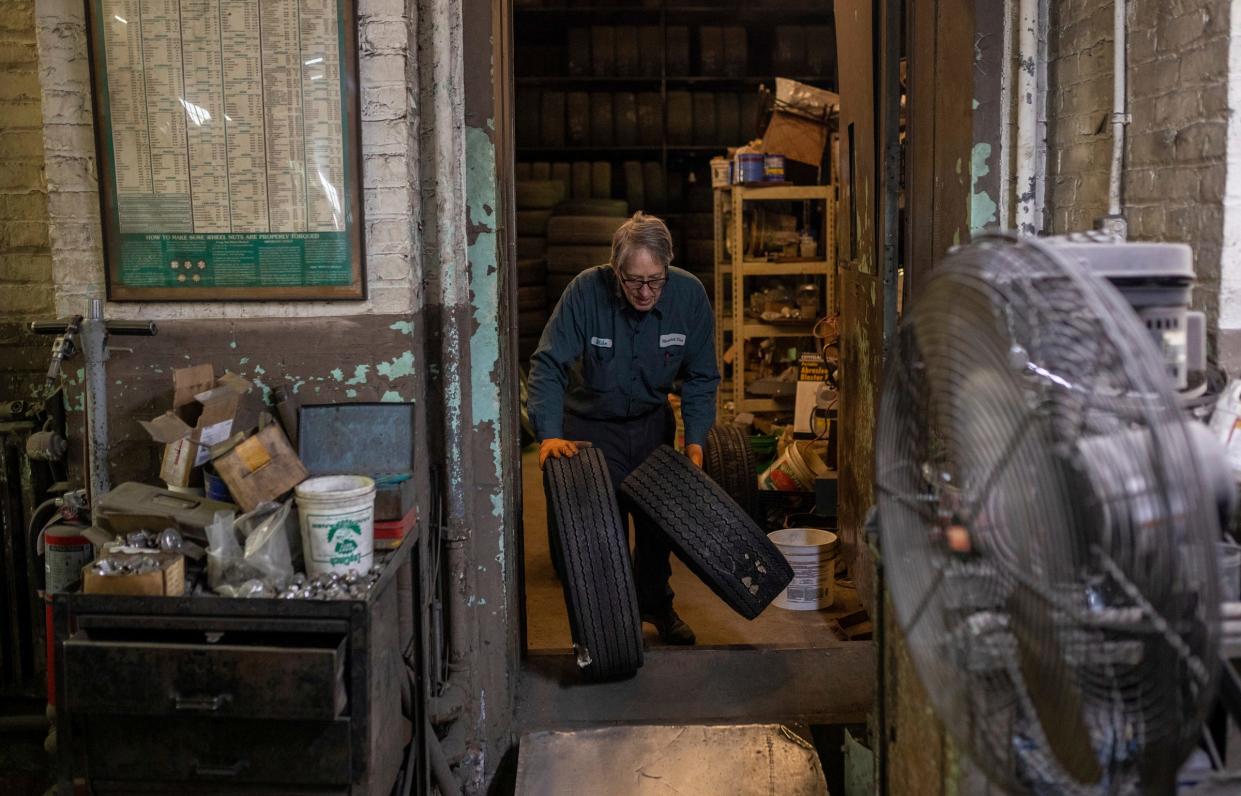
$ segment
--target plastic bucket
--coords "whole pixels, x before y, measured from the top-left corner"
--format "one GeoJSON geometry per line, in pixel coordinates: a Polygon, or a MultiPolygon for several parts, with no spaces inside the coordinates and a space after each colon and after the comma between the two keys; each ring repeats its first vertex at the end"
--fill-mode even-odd
{"type": "Polygon", "coordinates": [[[345,574],[349,571],[366,572],[373,563],[375,482],[369,476],[337,475],[312,478],[302,482],[295,489],[306,570],[309,575],[336,572],[345,574]]]}
{"type": "Polygon", "coordinates": [[[759,476],[759,485],[761,489],[778,491],[813,491],[816,477],[827,475],[829,471],[820,458],[810,448],[794,442],[759,476]]]}
{"type": "Polygon", "coordinates": [[[783,592],[773,601],[775,605],[790,610],[820,610],[833,605],[835,586],[835,567],[839,544],[838,536],[830,531],[813,528],[789,528],[771,532],[768,537],[786,559],[794,571],[793,579],[783,592]]]}
{"type": "Polygon", "coordinates": [[[1241,546],[1232,543],[1220,542],[1218,546],[1218,565],[1221,582],[1221,590],[1220,595],[1222,601],[1236,601],[1241,600],[1241,546]]]}

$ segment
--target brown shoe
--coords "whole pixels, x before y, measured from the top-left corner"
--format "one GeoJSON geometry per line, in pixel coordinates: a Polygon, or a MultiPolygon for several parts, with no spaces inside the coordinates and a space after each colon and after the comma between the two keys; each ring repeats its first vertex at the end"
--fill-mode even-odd
{"type": "Polygon", "coordinates": [[[665,643],[673,645],[695,645],[696,637],[692,629],[677,614],[670,606],[666,611],[656,614],[642,614],[642,621],[654,625],[661,640],[665,643]]]}

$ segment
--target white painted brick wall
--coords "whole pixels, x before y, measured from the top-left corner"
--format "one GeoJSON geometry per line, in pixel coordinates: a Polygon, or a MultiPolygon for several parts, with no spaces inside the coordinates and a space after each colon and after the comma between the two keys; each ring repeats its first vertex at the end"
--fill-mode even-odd
{"type": "Polygon", "coordinates": [[[34,0],[10,0],[0,5],[0,320],[24,320],[51,315],[53,311],[53,296],[51,286],[52,262],[48,237],[48,199],[41,130],[42,119],[37,54],[33,23],[34,0]]]}
{"type": "MultiPolygon", "coordinates": [[[[358,30],[363,167],[362,171],[368,298],[361,302],[155,303],[114,303],[107,306],[108,317],[156,319],[201,318],[295,317],[409,313],[419,290],[411,258],[417,190],[408,179],[412,139],[410,126],[416,124],[416,114],[406,83],[406,54],[414,33],[404,0],[360,0],[358,30]]],[[[84,9],[81,0],[39,0],[35,11],[42,110],[24,111],[35,128],[43,124],[55,306],[59,313],[81,312],[87,299],[104,295],[104,268],[84,9]]]]}

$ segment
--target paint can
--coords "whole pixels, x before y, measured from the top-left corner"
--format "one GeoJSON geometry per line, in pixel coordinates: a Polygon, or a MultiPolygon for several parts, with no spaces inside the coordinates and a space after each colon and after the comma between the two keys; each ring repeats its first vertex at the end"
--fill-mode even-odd
{"type": "Polygon", "coordinates": [[[768,537],[788,562],[794,573],[793,581],[774,599],[774,604],[785,609],[803,611],[820,610],[831,606],[834,602],[836,561],[839,548],[838,534],[826,530],[814,528],[788,528],[771,532],[768,537]]]}
{"type": "Polygon", "coordinates": [[[733,170],[733,183],[740,184],[760,183],[764,181],[764,156],[760,153],[739,153],[735,155],[733,170]]]}
{"type": "Polygon", "coordinates": [[[361,573],[367,572],[373,564],[375,482],[371,477],[352,475],[333,475],[308,479],[297,486],[294,491],[298,510],[306,570],[309,575],[337,572],[345,574],[352,570],[361,573]]]}
{"type": "Polygon", "coordinates": [[[781,183],[785,182],[785,173],[786,163],[785,156],[777,154],[768,154],[764,156],[763,167],[763,180],[766,182],[777,183],[781,183]]]}
{"type": "Polygon", "coordinates": [[[712,186],[716,188],[726,187],[730,185],[732,181],[732,163],[728,158],[722,157],[715,157],[711,161],[712,186]]]}
{"type": "Polygon", "coordinates": [[[788,445],[784,452],[759,476],[759,489],[779,491],[797,491],[810,492],[815,488],[815,478],[825,476],[830,472],[819,457],[808,446],[794,442],[788,445]]]}
{"type": "Polygon", "coordinates": [[[205,496],[209,499],[229,503],[236,503],[232,495],[223,479],[215,472],[212,466],[209,464],[203,468],[205,492],[205,496]]]}

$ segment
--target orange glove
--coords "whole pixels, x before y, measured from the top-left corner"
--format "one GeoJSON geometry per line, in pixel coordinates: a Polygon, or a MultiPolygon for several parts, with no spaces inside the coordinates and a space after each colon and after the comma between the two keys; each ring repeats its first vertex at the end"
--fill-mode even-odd
{"type": "Polygon", "coordinates": [[[686,447],[686,454],[694,466],[702,470],[704,456],[703,447],[697,444],[688,444],[686,447]]]}
{"type": "Polygon", "coordinates": [[[539,454],[539,464],[541,469],[549,457],[556,458],[564,457],[570,458],[577,454],[578,448],[577,444],[568,440],[557,438],[544,439],[540,445],[539,454]]]}

